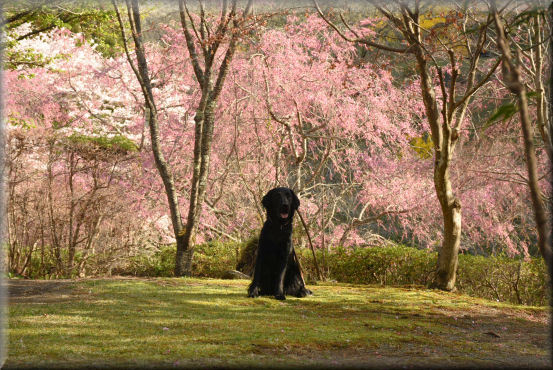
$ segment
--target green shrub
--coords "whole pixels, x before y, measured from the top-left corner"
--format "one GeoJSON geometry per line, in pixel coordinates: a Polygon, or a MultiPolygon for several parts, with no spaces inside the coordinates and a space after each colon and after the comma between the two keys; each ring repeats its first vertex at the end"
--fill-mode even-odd
{"type": "MultiPolygon", "coordinates": [[[[213,241],[201,244],[195,246],[192,264],[192,276],[217,278],[221,278],[226,271],[234,269],[237,263],[240,250],[244,243],[236,242],[228,242],[213,241]]],[[[138,276],[161,277],[169,277],[174,276],[174,272],[176,253],[176,245],[163,246],[153,254],[145,255],[138,255],[130,258],[129,263],[125,268],[117,271],[117,274],[138,276]]]]}
{"type": "MultiPolygon", "coordinates": [[[[377,247],[332,248],[329,253],[321,250],[316,251],[317,260],[326,278],[346,283],[365,284],[375,284],[391,286],[411,285],[426,286],[433,280],[438,253],[400,245],[390,244],[377,247]]],[[[456,285],[459,292],[473,296],[526,305],[544,305],[548,304],[547,273],[545,264],[541,258],[533,258],[526,260],[509,258],[504,256],[485,257],[460,254],[456,285]]],[[[195,246],[192,270],[193,275],[201,277],[221,278],[226,271],[235,269],[250,274],[258,238],[252,238],[244,243],[213,241],[195,246]]],[[[139,276],[173,276],[175,256],[175,245],[161,248],[158,252],[148,256],[142,255],[131,258],[124,273],[139,276]]],[[[306,281],[311,284],[318,279],[311,250],[307,248],[297,248],[296,250],[306,281]]]]}
{"type": "Polygon", "coordinates": [[[227,242],[213,241],[195,246],[192,268],[192,272],[194,276],[203,277],[222,278],[225,272],[229,270],[234,270],[239,258],[240,251],[243,247],[244,243],[236,242],[227,242]]]}
{"type": "MultiPolygon", "coordinates": [[[[339,247],[331,250],[327,256],[318,250],[316,254],[319,265],[328,266],[327,270],[330,278],[341,282],[361,284],[398,285],[426,285],[431,277],[435,264],[435,253],[430,253],[426,251],[399,245],[391,245],[382,247],[350,248],[339,247]]],[[[302,266],[309,279],[315,278],[316,274],[311,251],[303,250],[299,253],[302,266]]]]}
{"type": "MultiPolygon", "coordinates": [[[[36,279],[72,278],[78,277],[78,267],[83,260],[83,255],[81,251],[76,251],[73,260],[73,268],[70,272],[66,270],[68,258],[68,251],[64,249],[60,251],[60,256],[61,263],[58,263],[53,254],[47,253],[41,254],[41,250],[36,248],[31,252],[31,257],[27,266],[22,273],[25,278],[36,279]]],[[[31,248],[21,246],[18,251],[26,258],[31,248]]],[[[16,276],[20,275],[15,271],[9,271],[12,275],[16,276]]]]}
{"type": "Polygon", "coordinates": [[[515,259],[504,256],[493,256],[489,257],[466,255],[460,255],[456,285],[459,291],[467,294],[496,300],[529,305],[546,305],[548,301],[547,276],[546,266],[542,258],[532,258],[528,260],[515,259]]]}
{"type": "MultiPolygon", "coordinates": [[[[56,276],[54,275],[57,270],[57,265],[58,265],[51,254],[45,253],[43,257],[37,252],[33,252],[30,262],[29,268],[27,272],[27,276],[31,279],[48,279],[56,276]]],[[[65,257],[66,253],[62,250],[61,256],[65,257]]]]}
{"type": "Polygon", "coordinates": [[[174,276],[174,272],[176,253],[176,245],[168,245],[160,248],[159,250],[152,254],[144,254],[131,257],[128,264],[125,268],[119,269],[113,272],[122,275],[142,276],[155,277],[169,277],[174,276]]]}
{"type": "MultiPolygon", "coordinates": [[[[377,247],[332,248],[329,254],[317,251],[316,256],[321,269],[326,271],[326,277],[340,282],[362,284],[397,285],[419,285],[426,286],[432,281],[437,261],[437,253],[400,245],[390,245],[377,247]]],[[[527,260],[515,259],[502,256],[486,257],[460,254],[456,286],[459,292],[473,296],[526,305],[548,305],[547,270],[542,258],[532,258],[527,260]]],[[[311,250],[306,249],[297,250],[306,281],[316,280],[316,273],[311,250]]]]}

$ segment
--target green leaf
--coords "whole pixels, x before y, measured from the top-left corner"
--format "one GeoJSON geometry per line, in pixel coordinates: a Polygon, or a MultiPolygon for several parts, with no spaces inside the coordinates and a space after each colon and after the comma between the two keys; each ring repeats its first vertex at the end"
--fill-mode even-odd
{"type": "MultiPolygon", "coordinates": [[[[517,106],[513,100],[509,102],[505,103],[498,108],[491,116],[483,127],[482,129],[483,131],[490,127],[493,123],[505,121],[511,118],[515,114],[519,111],[517,106]]],[[[537,91],[530,91],[526,93],[530,105],[531,103],[536,101],[539,94],[537,91]]]]}
{"type": "Polygon", "coordinates": [[[504,121],[512,117],[518,110],[517,105],[513,102],[509,102],[500,106],[488,120],[484,128],[485,129],[489,127],[493,122],[500,121],[504,121]]]}
{"type": "Polygon", "coordinates": [[[536,99],[539,95],[540,94],[536,91],[530,91],[529,93],[528,91],[526,95],[528,99],[536,99]]]}

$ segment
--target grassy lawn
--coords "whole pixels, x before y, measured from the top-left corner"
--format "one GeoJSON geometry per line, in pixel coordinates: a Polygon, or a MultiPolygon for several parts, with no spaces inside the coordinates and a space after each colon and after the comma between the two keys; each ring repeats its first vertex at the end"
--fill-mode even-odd
{"type": "Polygon", "coordinates": [[[290,298],[283,302],[267,297],[252,299],[246,297],[247,280],[231,280],[161,278],[157,279],[119,279],[43,282],[10,282],[8,367],[27,366],[121,365],[204,366],[241,366],[348,365],[417,365],[550,366],[548,330],[549,312],[547,308],[509,305],[460,295],[417,288],[391,288],[338,284],[309,285],[315,295],[304,299],[290,298]]]}

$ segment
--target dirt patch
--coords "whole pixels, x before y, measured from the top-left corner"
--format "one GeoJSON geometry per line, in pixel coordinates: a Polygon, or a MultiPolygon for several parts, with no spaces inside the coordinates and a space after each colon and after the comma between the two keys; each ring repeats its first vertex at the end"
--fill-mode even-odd
{"type": "Polygon", "coordinates": [[[72,298],[71,296],[76,292],[74,287],[75,281],[71,280],[57,280],[53,281],[49,280],[7,280],[9,303],[46,303],[63,301],[72,298]]]}
{"type": "MultiPolygon", "coordinates": [[[[79,296],[87,293],[77,286],[80,281],[105,280],[107,278],[87,278],[85,279],[68,279],[46,280],[7,279],[3,283],[7,285],[8,291],[8,298],[10,303],[51,303],[74,299],[79,296]]],[[[146,281],[153,282],[158,285],[167,286],[175,286],[181,283],[174,281],[166,281],[153,278],[130,277],[124,276],[111,276],[108,280],[137,281],[146,281]]],[[[191,285],[202,285],[199,283],[191,285]]]]}

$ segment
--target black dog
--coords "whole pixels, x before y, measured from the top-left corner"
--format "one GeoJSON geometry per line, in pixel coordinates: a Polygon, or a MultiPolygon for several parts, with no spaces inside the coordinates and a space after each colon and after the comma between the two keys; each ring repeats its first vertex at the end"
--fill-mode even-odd
{"type": "Polygon", "coordinates": [[[292,223],[294,214],[300,204],[299,200],[293,191],[288,188],[283,187],[270,190],[262,199],[262,203],[267,212],[267,218],[261,231],[257,251],[257,255],[252,282],[248,288],[248,297],[256,297],[260,295],[274,295],[276,299],[284,300],[286,295],[301,297],[312,294],[311,290],[306,289],[299,263],[292,244],[292,223]]]}

